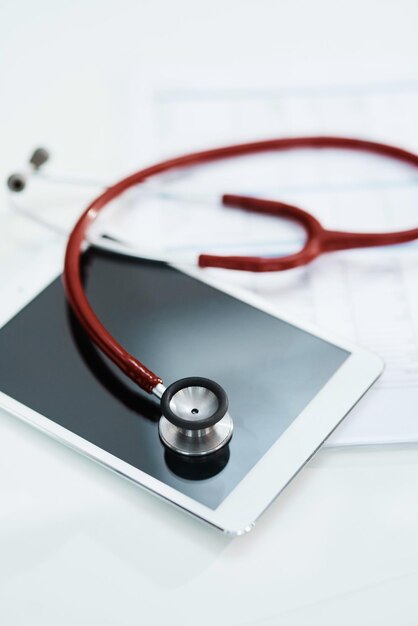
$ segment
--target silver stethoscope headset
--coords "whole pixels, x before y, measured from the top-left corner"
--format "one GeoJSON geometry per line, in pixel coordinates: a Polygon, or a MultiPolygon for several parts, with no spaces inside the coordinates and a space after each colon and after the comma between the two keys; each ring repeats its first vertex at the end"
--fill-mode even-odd
{"type": "MultiPolygon", "coordinates": [[[[92,342],[121,369],[123,373],[144,390],[160,399],[162,415],[159,422],[159,435],[165,446],[180,454],[191,457],[203,457],[222,449],[232,437],[233,423],[228,410],[228,398],[224,389],[216,382],[200,377],[184,378],[166,386],[160,378],[121,346],[102,324],[91,307],[84,289],[82,274],[82,254],[87,244],[132,257],[153,259],[170,263],[176,259],[151,256],[124,244],[95,235],[91,228],[101,210],[127,190],[138,185],[148,185],[148,181],[165,172],[245,155],[301,148],[335,148],[369,152],[398,160],[418,168],[418,155],[395,146],[354,138],[318,136],[274,139],[223,147],[185,155],[158,163],[137,172],[105,189],[85,210],[69,235],[64,266],[64,284],[67,298],[76,316],[92,342]]],[[[321,254],[339,250],[406,243],[418,239],[418,228],[387,233],[361,233],[328,230],[311,214],[298,207],[281,202],[250,197],[227,194],[221,197],[222,205],[291,220],[303,226],[307,240],[300,251],[284,256],[269,257],[255,256],[224,256],[201,253],[194,262],[200,267],[212,267],[259,272],[281,271],[310,263],[321,254]]],[[[10,176],[8,180],[9,190],[14,193],[22,191],[32,175],[38,172],[49,156],[46,150],[39,148],[33,154],[27,166],[21,171],[10,176]]],[[[24,213],[39,222],[32,213],[24,213]]]]}

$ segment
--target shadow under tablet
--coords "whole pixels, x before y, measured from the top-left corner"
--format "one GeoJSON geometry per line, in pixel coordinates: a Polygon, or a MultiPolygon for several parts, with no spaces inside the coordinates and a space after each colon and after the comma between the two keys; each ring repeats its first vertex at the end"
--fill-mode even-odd
{"type": "Polygon", "coordinates": [[[121,344],[163,378],[165,385],[185,376],[203,376],[217,381],[228,393],[235,432],[229,446],[206,460],[184,459],[165,449],[158,436],[159,401],[141,390],[93,346],[68,309],[60,278],[54,281],[0,331],[0,390],[105,450],[212,509],[216,508],[279,437],[346,359],[349,353],[292,325],[271,316],[174,269],[160,264],[138,261],[94,251],[85,256],[86,290],[93,307],[103,323],[121,344]]]}

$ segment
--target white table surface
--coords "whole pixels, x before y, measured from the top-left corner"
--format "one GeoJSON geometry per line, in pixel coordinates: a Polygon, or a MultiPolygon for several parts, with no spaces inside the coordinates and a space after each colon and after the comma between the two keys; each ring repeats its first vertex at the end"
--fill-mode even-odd
{"type": "MultiPolygon", "coordinates": [[[[248,535],[232,540],[161,502],[7,414],[0,412],[0,623],[5,626],[177,624],[226,625],[321,624],[410,625],[418,623],[418,445],[321,450],[248,535]]],[[[138,164],[138,149],[131,145],[129,131],[132,89],[145,65],[157,71],[168,63],[204,72],[208,63],[247,63],[256,66],[276,58],[278,66],[314,58],[325,65],[331,49],[334,58],[356,65],[375,57],[403,63],[417,62],[415,2],[287,2],[185,2],[59,2],[3,2],[0,7],[0,181],[40,142],[52,148],[57,166],[97,172],[112,177],[138,164]]],[[[40,229],[10,215],[3,187],[0,196],[0,279],[5,282],[47,243],[48,236],[40,229]]]]}

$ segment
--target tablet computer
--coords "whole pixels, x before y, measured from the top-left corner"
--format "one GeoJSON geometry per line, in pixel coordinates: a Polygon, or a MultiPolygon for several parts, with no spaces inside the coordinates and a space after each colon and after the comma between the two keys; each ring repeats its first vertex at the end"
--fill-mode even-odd
{"type": "Polygon", "coordinates": [[[239,534],[251,529],[261,514],[306,463],[382,372],[382,361],[370,353],[289,319],[264,301],[240,289],[219,284],[209,272],[132,259],[90,249],[84,257],[86,292],[100,319],[121,344],[169,382],[188,376],[201,376],[216,380],[228,393],[235,432],[228,446],[204,459],[186,458],[167,449],[158,436],[159,401],[134,385],[90,342],[67,305],[61,278],[63,250],[59,245],[48,250],[0,296],[0,406],[73,448],[199,518],[228,533],[239,534]]]}

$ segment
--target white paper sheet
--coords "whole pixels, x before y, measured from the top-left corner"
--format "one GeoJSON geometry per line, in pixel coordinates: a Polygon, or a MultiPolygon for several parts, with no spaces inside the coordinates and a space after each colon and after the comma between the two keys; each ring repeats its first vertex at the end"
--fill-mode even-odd
{"type": "MultiPolygon", "coordinates": [[[[284,254],[301,245],[303,239],[301,230],[274,218],[257,216],[221,207],[214,198],[225,192],[281,199],[311,211],[327,226],[335,229],[383,231],[417,226],[418,220],[418,173],[409,166],[370,156],[333,151],[303,152],[242,159],[167,176],[161,180],[161,195],[138,202],[138,196],[132,194],[130,203],[125,203],[117,223],[108,215],[114,234],[158,250],[239,253],[284,254]],[[183,194],[182,200],[173,199],[172,194],[183,194]]],[[[353,341],[381,355],[387,364],[381,379],[328,442],[332,445],[418,441],[418,243],[402,246],[328,254],[307,267],[288,272],[263,275],[216,271],[226,281],[236,281],[296,315],[353,341]]],[[[303,134],[336,134],[362,136],[395,143],[418,150],[418,130],[415,120],[418,107],[418,81],[406,80],[356,84],[291,86],[278,88],[180,89],[157,88],[151,106],[154,152],[161,155],[179,153],[198,147],[254,138],[303,134]]]]}

